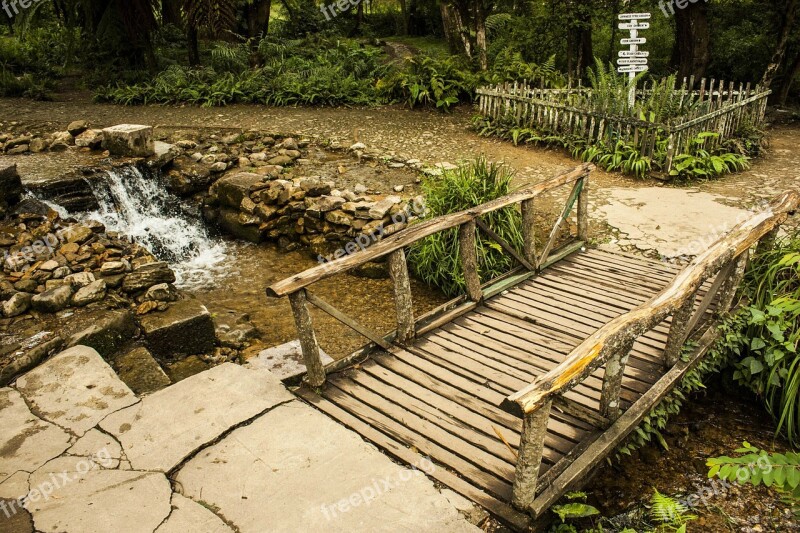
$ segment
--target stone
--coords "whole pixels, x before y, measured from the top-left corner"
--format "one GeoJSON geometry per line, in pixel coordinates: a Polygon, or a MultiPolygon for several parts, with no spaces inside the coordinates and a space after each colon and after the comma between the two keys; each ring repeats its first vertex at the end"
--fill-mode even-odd
{"type": "Polygon", "coordinates": [[[9,353],[5,356],[6,360],[10,354],[11,359],[0,370],[0,386],[4,386],[10,383],[20,375],[35,367],[41,362],[62,350],[64,343],[63,339],[58,336],[53,337],[49,332],[41,332],[23,341],[23,345],[12,346],[13,355],[9,353]]]}
{"type": "Polygon", "coordinates": [[[22,145],[27,145],[31,142],[32,138],[30,135],[21,135],[23,136],[16,137],[11,139],[6,142],[5,146],[5,150],[22,145]]]}
{"type": "Polygon", "coordinates": [[[293,160],[289,156],[283,155],[279,155],[272,158],[268,161],[268,164],[273,165],[286,166],[291,164],[293,160]]]}
{"type": "MultiPolygon", "coordinates": [[[[76,471],[80,462],[72,461],[73,471],[67,471],[72,482],[57,492],[59,497],[26,501],[25,506],[33,515],[37,530],[46,531],[60,531],[74,533],[94,533],[102,531],[116,531],[128,533],[152,533],[170,514],[172,489],[169,481],[164,474],[147,472],[93,469],[86,472],[76,471]]],[[[31,486],[38,486],[51,481],[51,475],[58,479],[57,472],[40,471],[31,476],[31,486]]]]}
{"type": "Polygon", "coordinates": [[[75,290],[85,287],[90,284],[96,281],[94,274],[90,272],[81,272],[79,273],[71,274],[65,277],[64,280],[67,283],[75,290]]]}
{"type": "Polygon", "coordinates": [[[134,318],[130,311],[120,310],[105,313],[89,327],[70,336],[66,343],[67,347],[86,346],[95,350],[103,357],[110,358],[116,354],[118,350],[136,336],[137,326],[134,318]]]}
{"type": "MultiPolygon", "coordinates": [[[[307,372],[299,340],[295,340],[284,344],[261,351],[256,357],[249,359],[245,366],[248,368],[269,370],[273,374],[283,381],[301,376],[307,372]]],[[[324,365],[335,362],[324,350],[320,349],[321,360],[324,365]]]]}
{"type": "Polygon", "coordinates": [[[22,144],[8,150],[5,152],[9,155],[18,155],[23,154],[29,151],[29,145],[27,144],[22,144]]]}
{"type": "Polygon", "coordinates": [[[115,126],[103,129],[103,137],[102,147],[107,150],[113,155],[135,157],[148,157],[154,154],[155,151],[153,137],[153,126],[125,124],[115,126]]]}
{"type": "Polygon", "coordinates": [[[70,146],[74,144],[74,138],[70,133],[65,131],[56,133],[50,145],[50,150],[53,151],[59,152],[67,150],[70,146]]]}
{"type": "Polygon", "coordinates": [[[145,338],[150,349],[155,356],[167,360],[174,360],[184,358],[189,355],[194,355],[212,352],[216,343],[215,328],[210,314],[204,305],[195,300],[182,300],[171,305],[168,310],[162,313],[151,314],[141,318],[140,322],[145,338]]]}
{"type": "Polygon", "coordinates": [[[330,184],[315,178],[305,178],[300,181],[300,186],[302,190],[306,192],[306,197],[316,197],[330,194],[332,188],[330,184]]]}
{"type": "Polygon", "coordinates": [[[130,389],[122,383],[112,369],[95,350],[84,346],[76,346],[60,353],[18,379],[16,383],[17,389],[42,418],[81,436],[111,413],[132,405],[138,401],[130,389]]]}
{"type": "Polygon", "coordinates": [[[357,195],[358,194],[362,195],[367,193],[368,192],[368,188],[363,184],[360,183],[355,186],[354,191],[357,195]]]}
{"type": "Polygon", "coordinates": [[[8,210],[16,205],[20,201],[23,190],[21,179],[18,173],[16,164],[12,164],[0,163],[0,219],[7,214],[8,210]]]}
{"type": "Polygon", "coordinates": [[[67,450],[67,454],[74,456],[89,458],[96,458],[105,468],[115,468],[122,457],[122,449],[120,444],[112,437],[96,429],[91,429],[81,437],[67,450]]]}
{"type": "Polygon", "coordinates": [[[339,210],[328,212],[325,215],[325,220],[333,224],[348,226],[352,225],[352,220],[347,214],[339,210]]]}
{"type": "Polygon", "coordinates": [[[136,268],[123,279],[122,290],[128,293],[133,293],[145,290],[155,285],[163,283],[174,283],[176,280],[175,274],[166,262],[155,262],[142,265],[136,268]]]}
{"type": "Polygon", "coordinates": [[[210,167],[210,170],[215,173],[219,173],[223,172],[228,169],[227,168],[227,163],[223,162],[215,162],[217,163],[213,163],[210,167]]]}
{"type": "Polygon", "coordinates": [[[56,313],[64,309],[69,305],[73,292],[71,287],[65,285],[42,293],[33,297],[31,301],[31,308],[37,311],[47,313],[56,313]]]}
{"type": "Polygon", "coordinates": [[[317,198],[311,198],[306,200],[306,214],[313,217],[322,218],[325,213],[339,209],[345,202],[344,198],[333,196],[322,196],[317,198]]]}
{"type": "Polygon", "coordinates": [[[393,206],[402,202],[401,198],[394,196],[390,196],[375,203],[369,211],[369,216],[374,220],[380,220],[386,217],[389,213],[393,206]]]}
{"type": "Polygon", "coordinates": [[[53,278],[56,280],[62,280],[72,273],[71,269],[65,266],[57,268],[53,272],[53,278]]]}
{"type": "Polygon", "coordinates": [[[57,267],[58,269],[59,265],[58,261],[52,260],[48,260],[41,264],[38,268],[39,270],[47,272],[53,272],[57,267]]]}
{"type": "MultiPolygon", "coordinates": [[[[28,494],[30,490],[30,486],[28,481],[29,473],[25,471],[17,471],[4,481],[0,482],[0,498],[7,499],[17,499],[21,496],[28,494]]],[[[17,531],[12,527],[9,531],[17,531]]]]}
{"type": "Polygon", "coordinates": [[[181,148],[185,150],[195,149],[197,147],[197,143],[195,141],[189,140],[180,140],[175,144],[181,148]]]}
{"type": "Polygon", "coordinates": [[[32,472],[54,458],[62,454],[69,446],[70,435],[62,429],[51,423],[42,420],[31,412],[20,393],[10,388],[1,388],[0,393],[0,419],[3,429],[0,435],[0,482],[4,482],[17,471],[32,472]]]}
{"type": "Polygon", "coordinates": [[[84,132],[89,128],[89,123],[85,120],[77,120],[70,123],[67,127],[67,131],[74,137],[78,136],[84,132]]]}
{"type": "Polygon", "coordinates": [[[220,210],[217,222],[221,228],[235,237],[255,243],[260,243],[263,239],[263,232],[258,225],[259,218],[255,216],[256,224],[243,224],[240,218],[240,212],[232,209],[224,208],[220,210]]]}
{"type": "Polygon", "coordinates": [[[137,347],[116,358],[114,362],[114,366],[120,379],[138,395],[153,393],[170,385],[171,381],[149,351],[143,347],[137,347]]]}
{"type": "Polygon", "coordinates": [[[398,185],[394,187],[393,186],[393,191],[399,193],[403,192],[405,188],[406,187],[402,185],[398,185]]]}
{"type": "Polygon", "coordinates": [[[169,302],[177,300],[178,296],[177,292],[173,286],[167,283],[154,285],[146,292],[143,298],[144,301],[158,301],[169,302]]]}
{"type": "Polygon", "coordinates": [[[465,520],[424,474],[438,467],[422,458],[415,471],[395,463],[357,435],[315,409],[297,400],[274,408],[248,425],[235,430],[218,443],[202,451],[184,465],[175,477],[185,496],[202,500],[228,519],[243,533],[262,532],[266,523],[271,531],[406,531],[464,533],[481,531],[465,520]],[[332,476],[331,465],[336,465],[335,470],[347,475],[332,476]]]}
{"type": "Polygon", "coordinates": [[[188,532],[219,533],[233,533],[232,529],[213,513],[203,506],[175,492],[172,497],[172,511],[168,519],[154,533],[184,533],[188,532]]]}
{"type": "Polygon", "coordinates": [[[44,151],[49,147],[49,143],[41,138],[35,138],[30,142],[29,148],[32,153],[39,153],[44,151]]]}
{"type": "Polygon", "coordinates": [[[350,146],[349,150],[352,151],[362,151],[366,149],[366,145],[364,143],[358,142],[350,146]]]}
{"type": "Polygon", "coordinates": [[[74,140],[76,146],[93,150],[97,150],[102,147],[103,137],[103,130],[91,129],[83,132],[76,136],[74,140]]]}
{"type": "Polygon", "coordinates": [[[13,285],[8,281],[4,280],[0,280],[0,301],[9,299],[17,292],[13,285]]]}
{"type": "Polygon", "coordinates": [[[290,150],[299,150],[299,146],[296,140],[291,137],[286,137],[278,146],[283,149],[290,150]]]}
{"type": "Polygon", "coordinates": [[[7,301],[3,302],[0,308],[2,311],[2,315],[7,318],[12,318],[20,315],[28,311],[30,308],[33,295],[28,293],[19,292],[10,297],[7,301]]]}
{"type": "Polygon", "coordinates": [[[267,371],[249,370],[231,363],[226,363],[188,378],[160,391],[144,397],[139,404],[112,414],[100,423],[100,427],[120,441],[126,456],[134,469],[168,472],[200,448],[216,439],[232,427],[247,421],[280,404],[294,399],[278,379],[267,371]]]}
{"type": "Polygon", "coordinates": [[[73,295],[72,300],[73,305],[80,307],[88,305],[92,303],[99,302],[105,298],[107,290],[107,286],[105,280],[97,280],[80,289],[73,295]]]}
{"type": "Polygon", "coordinates": [[[183,152],[175,145],[160,141],[154,141],[153,148],[154,153],[150,161],[158,167],[163,167],[173,162],[183,152]]]}
{"type": "Polygon", "coordinates": [[[118,261],[110,261],[102,264],[100,268],[100,274],[104,276],[108,276],[125,273],[126,269],[125,263],[118,261]]]}
{"type": "Polygon", "coordinates": [[[263,182],[263,176],[252,173],[241,172],[223,177],[212,185],[210,192],[213,196],[216,196],[219,202],[224,206],[236,209],[240,207],[241,203],[244,198],[249,198],[251,189],[263,182]]]}
{"type": "Polygon", "coordinates": [[[78,225],[74,225],[59,232],[58,236],[63,242],[70,243],[83,244],[91,238],[95,234],[87,225],[78,225]]]}
{"type": "Polygon", "coordinates": [[[22,279],[14,284],[14,288],[19,291],[24,292],[33,293],[37,291],[38,285],[37,281],[32,279],[22,279]]]}

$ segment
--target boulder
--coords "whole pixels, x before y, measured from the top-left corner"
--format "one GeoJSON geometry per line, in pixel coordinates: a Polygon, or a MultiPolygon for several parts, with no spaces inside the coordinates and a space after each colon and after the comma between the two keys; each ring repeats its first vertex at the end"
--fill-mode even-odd
{"type": "Polygon", "coordinates": [[[173,286],[167,283],[164,283],[155,285],[149,288],[143,297],[143,301],[157,301],[168,302],[175,301],[178,296],[177,292],[173,286]]]}
{"type": "Polygon", "coordinates": [[[267,163],[271,165],[286,166],[291,164],[293,160],[289,156],[283,155],[279,155],[270,159],[267,163]]]}
{"type": "Polygon", "coordinates": [[[120,379],[137,395],[153,393],[170,385],[171,381],[149,351],[143,347],[138,347],[116,358],[113,365],[120,379]]]}
{"type": "Polygon", "coordinates": [[[0,218],[4,217],[12,207],[16,205],[20,200],[23,191],[21,179],[18,173],[16,164],[10,164],[0,163],[0,218]]]}
{"type": "Polygon", "coordinates": [[[162,283],[172,283],[176,281],[175,275],[166,262],[155,262],[141,265],[125,276],[122,287],[125,292],[132,293],[141,291],[162,283]]]}
{"type": "Polygon", "coordinates": [[[0,305],[0,310],[2,310],[2,315],[7,318],[10,318],[18,316],[26,312],[31,307],[32,294],[20,292],[14,294],[6,301],[0,305]]]}
{"type": "Polygon", "coordinates": [[[128,311],[115,311],[106,313],[98,320],[89,327],[72,335],[67,341],[67,346],[71,347],[79,345],[88,346],[94,349],[105,358],[113,357],[121,347],[129,342],[137,334],[137,326],[132,314],[128,311]]]}
{"type": "Polygon", "coordinates": [[[64,309],[69,305],[73,292],[72,287],[65,285],[60,287],[47,291],[33,297],[31,301],[32,308],[37,311],[47,313],[55,313],[64,309]]]}
{"type": "Polygon", "coordinates": [[[153,126],[127,124],[123,124],[104,129],[102,147],[114,155],[133,157],[148,157],[154,154],[155,150],[153,138],[153,126]]]}
{"type": "Polygon", "coordinates": [[[244,198],[249,198],[252,187],[258,186],[263,183],[263,176],[251,173],[240,172],[222,178],[215,183],[211,188],[211,194],[216,197],[221,205],[237,209],[239,208],[244,198]]]}
{"type": "Polygon", "coordinates": [[[218,223],[221,228],[235,237],[255,243],[260,243],[263,239],[263,232],[259,225],[260,220],[257,216],[253,216],[255,223],[251,225],[250,220],[242,220],[242,214],[237,210],[224,208],[219,211],[218,223]]]}
{"type": "Polygon", "coordinates": [[[67,131],[74,137],[78,136],[87,130],[89,126],[87,121],[83,120],[77,120],[70,123],[67,127],[67,131]]]}
{"type": "Polygon", "coordinates": [[[103,135],[103,130],[91,129],[83,132],[76,136],[74,140],[76,146],[81,147],[89,148],[92,150],[97,150],[102,147],[103,135]]]}
{"type": "Polygon", "coordinates": [[[300,186],[302,190],[306,192],[306,197],[317,197],[330,194],[332,188],[330,183],[326,183],[316,178],[305,178],[300,181],[300,186]]]}
{"type": "Polygon", "coordinates": [[[36,138],[31,141],[29,147],[30,151],[34,153],[39,153],[45,151],[49,147],[49,143],[47,143],[44,139],[40,138],[36,138]]]}
{"type": "Polygon", "coordinates": [[[311,217],[323,218],[325,213],[339,209],[345,202],[344,198],[332,196],[323,196],[316,198],[306,199],[306,214],[311,217]]]}
{"type": "Polygon", "coordinates": [[[369,211],[369,216],[374,220],[380,220],[387,216],[394,205],[395,205],[403,201],[400,197],[390,196],[375,203],[369,211]]]}
{"type": "Polygon", "coordinates": [[[79,273],[71,274],[65,277],[64,281],[70,285],[74,290],[78,290],[96,281],[95,275],[90,272],[81,272],[79,273]]]}
{"type": "Polygon", "coordinates": [[[92,303],[100,301],[106,297],[107,287],[105,280],[97,280],[80,289],[73,295],[72,300],[73,305],[80,307],[88,305],[92,303]]]}
{"type": "Polygon", "coordinates": [[[68,149],[74,142],[73,136],[68,132],[60,132],[54,135],[53,141],[50,144],[50,151],[64,151],[68,149]]]}
{"type": "Polygon", "coordinates": [[[181,300],[170,306],[167,311],[160,313],[153,313],[145,316],[140,319],[141,326],[148,345],[152,353],[158,358],[168,361],[182,359],[189,355],[208,353],[214,350],[216,342],[215,328],[211,316],[206,307],[195,300],[181,300]]]}
{"type": "Polygon", "coordinates": [[[154,141],[154,155],[152,160],[155,165],[162,167],[172,163],[173,160],[181,154],[181,150],[175,145],[159,141],[154,141]]]}

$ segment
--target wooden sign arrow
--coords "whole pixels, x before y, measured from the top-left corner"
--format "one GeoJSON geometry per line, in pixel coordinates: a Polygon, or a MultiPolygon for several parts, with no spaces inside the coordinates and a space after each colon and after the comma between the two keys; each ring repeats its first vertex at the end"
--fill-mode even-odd
{"type": "Polygon", "coordinates": [[[648,60],[643,58],[620,58],[617,60],[617,64],[622,65],[646,65],[648,62],[648,60]]]}
{"type": "Polygon", "coordinates": [[[646,22],[637,23],[632,22],[628,23],[623,23],[619,24],[619,29],[624,30],[646,30],[650,28],[650,24],[646,22]]]}
{"type": "Polygon", "coordinates": [[[648,65],[626,65],[618,67],[617,71],[620,73],[636,73],[643,72],[648,70],[648,65]]]}
{"type": "Polygon", "coordinates": [[[619,14],[619,20],[647,20],[651,18],[651,13],[630,13],[626,14],[619,14]]]}
{"type": "Polygon", "coordinates": [[[638,51],[626,50],[622,50],[618,52],[618,56],[621,57],[647,58],[651,54],[647,51],[638,51]]]}
{"type": "Polygon", "coordinates": [[[625,38],[620,41],[622,45],[633,45],[646,44],[647,41],[646,38],[625,38]]]}

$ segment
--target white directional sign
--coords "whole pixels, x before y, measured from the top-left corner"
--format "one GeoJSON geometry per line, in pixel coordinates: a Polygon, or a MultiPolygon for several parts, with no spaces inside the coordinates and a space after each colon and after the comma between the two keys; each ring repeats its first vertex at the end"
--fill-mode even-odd
{"type": "Polygon", "coordinates": [[[618,57],[626,57],[645,58],[649,57],[649,51],[640,51],[622,50],[618,52],[618,57]]]}
{"type": "Polygon", "coordinates": [[[647,41],[646,38],[640,38],[636,37],[638,38],[625,38],[620,41],[622,45],[635,45],[646,44],[647,41]]]}
{"type": "Polygon", "coordinates": [[[619,58],[616,62],[620,65],[645,65],[648,63],[647,59],[641,58],[619,58]]]}
{"type": "Polygon", "coordinates": [[[618,67],[618,73],[636,73],[643,72],[648,70],[648,65],[627,65],[618,67]]]}
{"type": "Polygon", "coordinates": [[[646,22],[639,23],[635,23],[631,22],[632,23],[623,23],[619,24],[619,29],[624,30],[645,30],[650,29],[650,24],[646,22]]]}
{"type": "Polygon", "coordinates": [[[651,18],[651,13],[629,13],[627,14],[620,14],[618,18],[621,20],[647,20],[651,18]]]}

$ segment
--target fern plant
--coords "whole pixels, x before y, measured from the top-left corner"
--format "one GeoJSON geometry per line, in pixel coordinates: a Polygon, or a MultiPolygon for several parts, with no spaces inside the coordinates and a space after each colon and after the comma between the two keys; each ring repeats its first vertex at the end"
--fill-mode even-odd
{"type": "Polygon", "coordinates": [[[673,531],[676,533],[686,533],[688,522],[698,519],[695,515],[689,513],[688,507],[674,498],[661,494],[658,490],[654,490],[654,494],[651,498],[650,516],[652,520],[658,523],[661,531],[673,531]]]}

